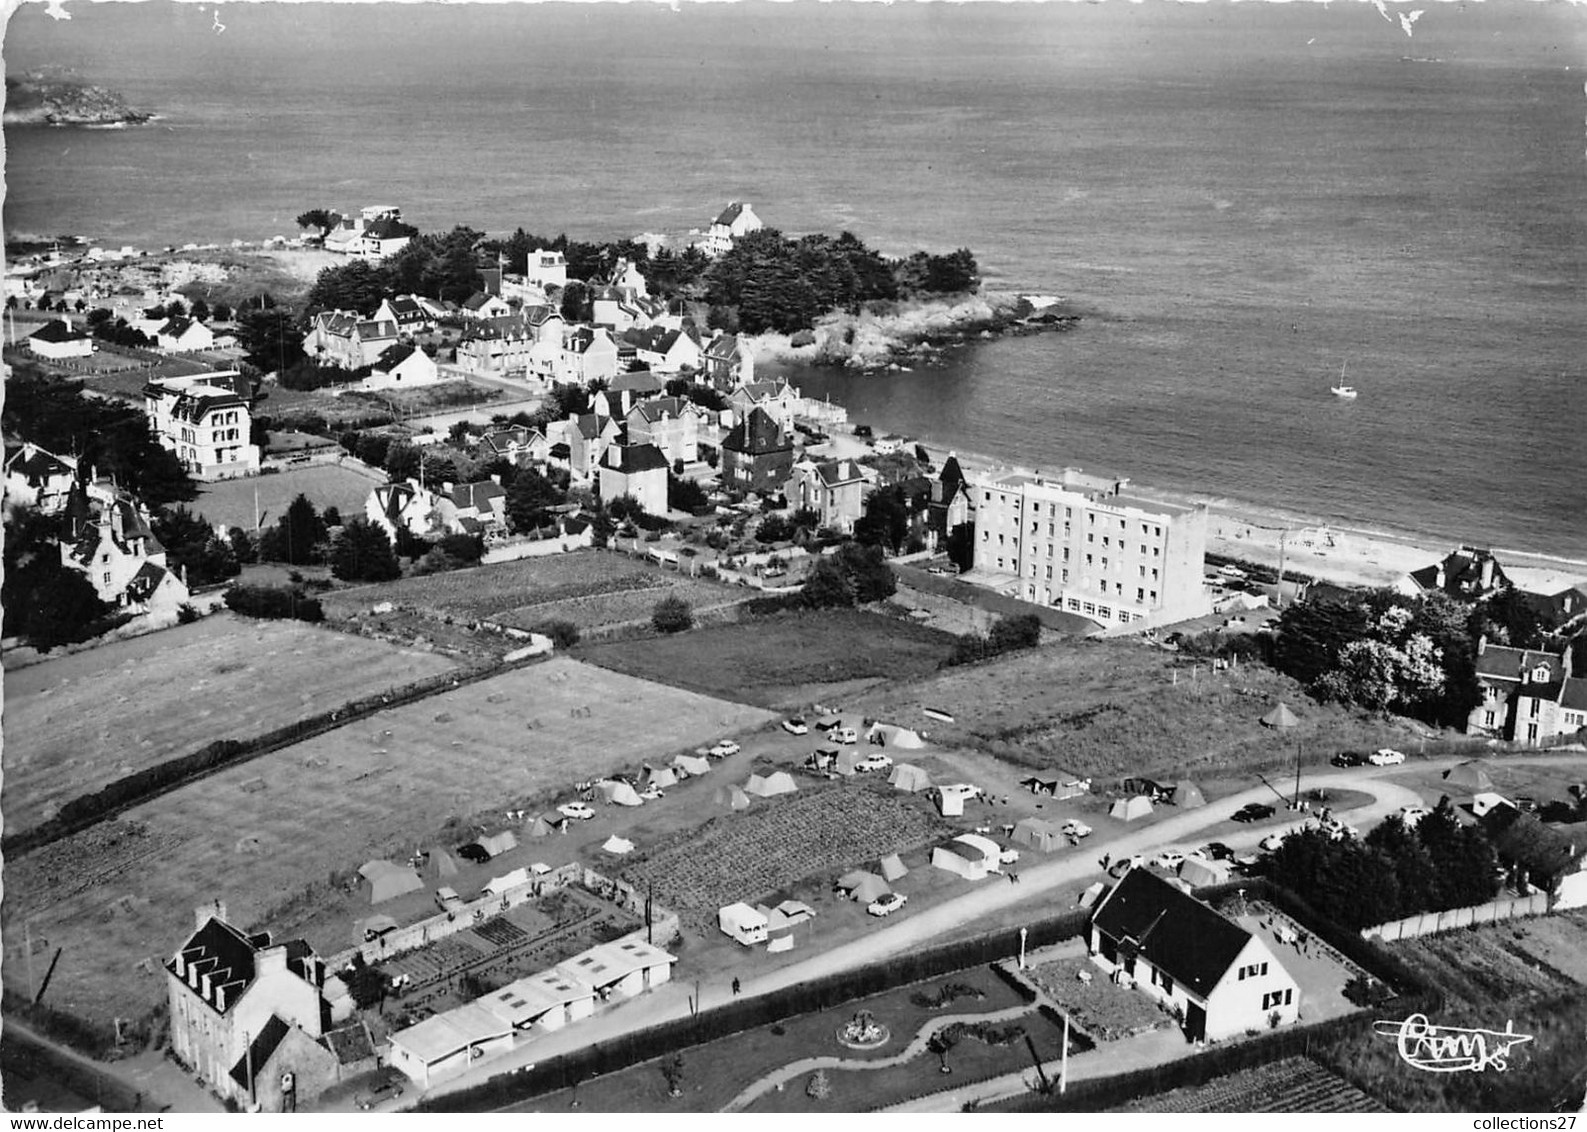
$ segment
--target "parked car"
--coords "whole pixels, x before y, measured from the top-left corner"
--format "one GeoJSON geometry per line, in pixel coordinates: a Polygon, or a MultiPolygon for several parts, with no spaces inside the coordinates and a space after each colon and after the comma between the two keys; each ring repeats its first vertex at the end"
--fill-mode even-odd
{"type": "Polygon", "coordinates": [[[664,792],[658,785],[652,784],[639,794],[642,799],[649,800],[656,800],[665,797],[664,792]]]}
{"type": "Polygon", "coordinates": [[[871,916],[884,917],[901,908],[907,901],[907,896],[900,893],[893,892],[885,894],[867,906],[867,911],[871,916]]]}
{"type": "Polygon", "coordinates": [[[1264,820],[1273,816],[1276,811],[1272,805],[1261,803],[1249,803],[1236,812],[1232,817],[1234,821],[1246,823],[1264,820]]]}
{"type": "Polygon", "coordinates": [[[1018,862],[1021,855],[1019,850],[1012,848],[1005,848],[1000,852],[999,859],[999,864],[1013,864],[1018,862]]]}
{"type": "Polygon", "coordinates": [[[796,718],[792,718],[782,722],[781,727],[790,734],[802,736],[808,733],[809,727],[803,719],[796,718]]]}
{"type": "Polygon", "coordinates": [[[837,727],[828,732],[829,740],[841,744],[852,745],[858,743],[858,733],[854,727],[837,727]]]}
{"type": "Polygon", "coordinates": [[[1122,858],[1112,863],[1108,871],[1108,875],[1115,878],[1121,877],[1132,868],[1144,865],[1146,859],[1141,855],[1137,854],[1122,858]]]}
{"type": "Polygon", "coordinates": [[[1198,852],[1204,858],[1211,861],[1232,860],[1235,854],[1229,846],[1221,842],[1211,842],[1201,848],[1198,852]]]}
{"type": "Polygon", "coordinates": [[[1259,844],[1259,848],[1267,852],[1275,851],[1281,847],[1287,836],[1286,832],[1279,832],[1270,835],[1262,840],[1259,844]]]}
{"type": "Polygon", "coordinates": [[[471,842],[460,847],[457,854],[466,860],[478,863],[483,863],[490,860],[492,854],[477,842],[471,842]]]}
{"type": "Polygon", "coordinates": [[[723,740],[708,749],[708,755],[720,758],[728,757],[739,752],[741,748],[739,744],[730,740],[723,740]]]}
{"type": "Polygon", "coordinates": [[[575,801],[559,805],[556,810],[565,817],[576,820],[591,820],[596,816],[593,810],[587,803],[575,801]]]}
{"type": "Polygon", "coordinates": [[[1429,807],[1413,805],[1402,807],[1399,812],[1400,821],[1408,827],[1413,827],[1423,818],[1429,815],[1432,811],[1429,807]]]}
{"type": "Polygon", "coordinates": [[[436,890],[434,898],[438,906],[444,911],[450,911],[462,906],[463,902],[458,893],[451,887],[443,886],[436,890]]]}
{"type": "Polygon", "coordinates": [[[1072,819],[1065,822],[1061,828],[1061,834],[1076,839],[1082,839],[1088,836],[1093,832],[1092,828],[1079,820],[1072,819]]]}
{"type": "Polygon", "coordinates": [[[943,796],[957,796],[966,801],[978,799],[985,793],[981,787],[966,783],[956,783],[939,786],[938,789],[943,796]]]}
{"type": "Polygon", "coordinates": [[[1330,763],[1337,767],[1355,767],[1363,765],[1367,762],[1367,756],[1359,752],[1348,751],[1338,753],[1331,758],[1330,763]]]}
{"type": "Polygon", "coordinates": [[[1171,847],[1159,851],[1151,861],[1152,865],[1168,871],[1176,871],[1186,858],[1186,854],[1180,849],[1171,847]]]}
{"type": "Polygon", "coordinates": [[[1371,765],[1380,766],[1397,765],[1403,763],[1406,757],[1403,752],[1389,748],[1377,749],[1369,758],[1371,765]]]}
{"type": "Polygon", "coordinates": [[[395,1075],[391,1075],[371,1086],[367,1091],[358,1093],[355,1098],[358,1108],[366,1111],[387,1100],[402,1096],[404,1091],[402,1085],[395,1075]]]}
{"type": "Polygon", "coordinates": [[[884,770],[893,765],[893,761],[889,756],[882,754],[872,754],[856,762],[856,770],[864,772],[884,770]]]}

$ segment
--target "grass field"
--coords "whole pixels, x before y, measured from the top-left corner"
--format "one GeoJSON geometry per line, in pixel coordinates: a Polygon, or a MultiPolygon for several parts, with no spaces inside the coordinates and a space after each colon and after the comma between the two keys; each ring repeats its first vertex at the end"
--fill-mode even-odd
{"type": "Polygon", "coordinates": [[[26,829],[47,817],[60,804],[143,767],[191,751],[219,738],[246,738],[375,692],[448,670],[453,664],[440,655],[335,633],[294,622],[265,622],[222,614],[191,624],[37,663],[5,674],[4,806],[7,830],[26,829]]]}
{"type": "Polygon", "coordinates": [[[719,816],[652,852],[623,870],[625,879],[641,887],[652,883],[657,899],[705,933],[714,930],[716,910],[735,901],[755,902],[810,876],[877,862],[885,854],[912,850],[948,828],[927,807],[906,803],[893,790],[840,786],[817,789],[803,783],[800,794],[755,800],[748,811],[719,816]]]}
{"type": "Polygon", "coordinates": [[[1199,1087],[1173,1090],[1112,1111],[1130,1113],[1173,1113],[1218,1112],[1241,1113],[1382,1113],[1390,1110],[1318,1063],[1303,1057],[1292,1057],[1257,1068],[1235,1072],[1199,1087]]]}
{"type": "MultiPolygon", "coordinates": [[[[939,1016],[989,1014],[1021,1003],[1015,992],[986,966],[904,987],[731,1036],[683,1051],[682,1097],[670,1098],[658,1062],[649,1062],[587,1082],[577,1090],[563,1090],[524,1103],[525,1111],[565,1112],[577,1098],[581,1110],[601,1112],[718,1112],[751,1084],[783,1066],[811,1057],[832,1056],[868,1062],[897,1056],[928,1020],[939,1016]],[[893,1033],[890,1042],[873,1050],[852,1050],[838,1043],[835,1032],[861,1009],[868,1010],[893,1033]],[[974,987],[984,998],[961,998],[942,1008],[924,1007],[912,999],[922,992],[932,995],[948,982],[974,987]]],[[[942,1085],[937,1059],[928,1052],[894,1070],[827,1071],[834,1090],[825,1103],[805,1096],[806,1074],[751,1107],[753,1112],[785,1102],[804,1112],[855,1112],[898,1101],[942,1085]]],[[[1031,1064],[1023,1042],[1014,1047],[1014,1065],[1006,1047],[1001,1065],[973,1074],[972,1062],[978,1042],[966,1039],[948,1055],[958,1083],[1031,1064]]],[[[1054,1052],[1061,1037],[1034,1013],[1018,1019],[1036,1039],[1044,1057],[1054,1052]]]]}
{"type": "MultiPolygon", "coordinates": [[[[213,898],[226,901],[232,921],[251,927],[314,885],[319,904],[357,899],[326,889],[367,859],[435,844],[448,820],[549,792],[648,756],[661,758],[768,719],[764,713],[557,658],[369,718],[198,782],[128,812],[122,822],[101,826],[9,865],[6,874],[5,978],[21,985],[21,918],[31,919],[33,938],[66,949],[49,991],[52,1004],[100,1019],[139,1015],[165,994],[157,965],[191,925],[190,909],[213,898]]],[[[346,947],[350,918],[333,916],[306,937],[324,955],[346,947]]],[[[310,909],[295,906],[267,926],[278,931],[309,917],[310,909]]]]}
{"type": "Polygon", "coordinates": [[[344,617],[366,610],[374,603],[385,602],[470,621],[487,620],[529,630],[556,618],[571,621],[584,631],[648,618],[655,604],[665,593],[680,596],[696,609],[733,603],[753,596],[750,591],[692,578],[616,553],[588,550],[412,578],[324,596],[327,616],[344,617]]]}
{"type": "Polygon", "coordinates": [[[608,668],[729,698],[770,706],[785,699],[791,688],[812,684],[829,684],[865,678],[910,680],[932,673],[954,648],[954,637],[904,621],[857,610],[833,610],[759,618],[735,624],[704,628],[685,635],[580,647],[579,657],[608,668]]]}
{"type": "Polygon", "coordinates": [[[1063,642],[973,666],[953,668],[911,684],[872,690],[844,706],[878,717],[930,727],[934,743],[975,747],[1018,764],[1107,778],[1132,772],[1171,781],[1180,777],[1209,777],[1223,771],[1294,765],[1298,743],[1305,762],[1321,762],[1338,750],[1404,744],[1406,732],[1397,725],[1313,702],[1292,680],[1258,664],[1218,674],[1132,640],[1063,642]],[[1283,733],[1267,730],[1257,720],[1281,700],[1299,716],[1299,726],[1283,733]],[[944,710],[956,718],[951,725],[924,717],[926,706],[944,710]]]}
{"type": "Polygon", "coordinates": [[[257,500],[259,524],[268,527],[277,522],[297,495],[304,494],[322,513],[329,505],[338,508],[344,519],[362,516],[369,493],[385,479],[348,465],[314,465],[271,474],[199,485],[198,497],[186,506],[211,523],[252,531],[255,526],[255,505],[257,500]]]}

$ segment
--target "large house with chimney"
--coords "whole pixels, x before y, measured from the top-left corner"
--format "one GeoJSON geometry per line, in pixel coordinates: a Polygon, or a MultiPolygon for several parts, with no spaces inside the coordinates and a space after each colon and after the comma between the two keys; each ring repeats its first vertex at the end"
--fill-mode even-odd
{"type": "Polygon", "coordinates": [[[165,549],[153,533],[148,509],[125,491],[104,480],[87,483],[79,480],[72,490],[64,510],[64,528],[60,548],[62,564],[85,575],[101,600],[123,611],[148,615],[156,621],[172,620],[190,595],[186,582],[167,566],[165,549]]]}
{"type": "Polygon", "coordinates": [[[190,475],[199,480],[214,481],[256,474],[260,466],[260,449],[251,439],[252,384],[239,372],[230,370],[194,375],[153,379],[144,386],[145,411],[151,431],[163,447],[173,452],[190,475]]]}
{"type": "Polygon", "coordinates": [[[197,908],[194,929],[165,964],[171,1052],[215,1094],[249,1112],[288,1112],[313,1101],[329,1087],[378,1067],[376,1052],[368,1029],[352,1016],[354,1003],[340,979],[327,973],[325,964],[302,939],[276,943],[268,932],[246,933],[229,922],[223,903],[197,908]]]}
{"type": "Polygon", "coordinates": [[[384,350],[370,372],[357,386],[360,391],[369,392],[393,389],[407,389],[436,384],[445,380],[433,358],[422,349],[410,342],[400,342],[384,350]]]}
{"type": "Polygon", "coordinates": [[[631,496],[648,514],[662,516],[668,514],[668,466],[666,458],[658,448],[648,443],[621,444],[613,443],[606,448],[598,467],[600,497],[607,502],[622,496],[631,496]]]}
{"type": "Polygon", "coordinates": [[[749,202],[732,201],[715,219],[707,232],[703,247],[705,254],[714,257],[724,254],[733,247],[735,240],[764,227],[763,222],[753,211],[749,202]]]}
{"type": "Polygon", "coordinates": [[[794,462],[794,446],[791,434],[763,409],[756,407],[738,421],[721,442],[721,483],[726,490],[769,495],[783,491],[792,474],[794,462]]]}
{"type": "Polygon", "coordinates": [[[394,322],[362,318],[354,312],[338,311],[321,311],[311,319],[310,328],[303,341],[303,351],[320,364],[336,366],[351,371],[374,365],[386,349],[397,343],[399,337],[398,324],[394,322]]]}
{"type": "Polygon", "coordinates": [[[678,397],[655,397],[635,403],[625,416],[626,430],[631,442],[652,444],[659,449],[668,463],[694,463],[699,457],[698,447],[702,415],[692,402],[678,397]]]}
{"type": "Polygon", "coordinates": [[[705,380],[720,392],[727,393],[741,385],[753,382],[755,366],[753,354],[737,335],[719,333],[704,349],[702,359],[705,380]]]}
{"type": "Polygon", "coordinates": [[[91,356],[96,347],[90,335],[73,327],[67,318],[50,321],[27,337],[28,348],[34,355],[52,360],[91,356]]]}
{"type": "Polygon", "coordinates": [[[57,514],[65,508],[78,475],[78,460],[74,457],[58,456],[29,442],[24,442],[21,447],[7,455],[4,467],[4,500],[7,507],[32,507],[44,514],[57,514]]]}
{"type": "Polygon", "coordinates": [[[852,532],[854,525],[863,514],[864,497],[873,482],[864,467],[849,459],[819,462],[804,459],[793,464],[791,473],[782,490],[788,506],[796,510],[807,509],[816,513],[820,525],[845,534],[852,532]]]}
{"type": "Polygon", "coordinates": [[[433,538],[444,535],[463,534],[493,537],[506,533],[505,492],[496,478],[465,484],[443,483],[439,492],[425,488],[415,479],[376,486],[366,499],[365,516],[371,523],[380,527],[395,541],[399,527],[416,538],[433,538]]]}
{"type": "Polygon", "coordinates": [[[1119,982],[1126,982],[1174,1013],[1191,1041],[1214,1041],[1296,1022],[1301,1004],[1301,989],[1263,940],[1224,915],[1144,867],[1131,868],[1095,907],[1087,943],[1092,962],[1119,982]]]}
{"type": "Polygon", "coordinates": [[[1475,667],[1482,698],[1467,720],[1467,733],[1491,736],[1536,747],[1574,739],[1587,727],[1587,679],[1573,674],[1573,650],[1568,648],[1560,653],[1537,649],[1520,649],[1489,644],[1485,636],[1479,639],[1475,667]]]}

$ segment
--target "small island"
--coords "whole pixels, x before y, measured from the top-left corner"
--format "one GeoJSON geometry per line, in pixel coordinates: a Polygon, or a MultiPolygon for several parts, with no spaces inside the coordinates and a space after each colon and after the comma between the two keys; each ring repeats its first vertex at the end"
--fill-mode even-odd
{"type": "Polygon", "coordinates": [[[17,79],[7,78],[3,124],[8,127],[34,125],[115,128],[146,123],[154,118],[154,114],[131,108],[120,94],[100,87],[34,73],[17,79]]]}

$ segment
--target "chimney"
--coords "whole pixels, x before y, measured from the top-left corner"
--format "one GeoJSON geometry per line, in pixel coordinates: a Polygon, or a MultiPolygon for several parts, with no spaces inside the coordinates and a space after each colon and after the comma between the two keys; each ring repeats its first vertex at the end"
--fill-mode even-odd
{"type": "Polygon", "coordinates": [[[283,972],[287,971],[287,949],[285,945],[277,945],[262,949],[255,955],[255,974],[261,978],[272,973],[283,972]]]}
{"type": "Polygon", "coordinates": [[[450,495],[454,490],[455,486],[453,482],[449,481],[443,481],[442,488],[443,493],[450,495]]]}
{"type": "Polygon", "coordinates": [[[1445,567],[1442,561],[1437,565],[1435,577],[1435,589],[1442,590],[1446,587],[1447,579],[1445,567]]]}
{"type": "MultiPolygon", "coordinates": [[[[1488,636],[1484,633],[1479,636],[1477,644],[1477,648],[1476,652],[1479,657],[1484,655],[1488,636]]],[[[1442,568],[1440,566],[1440,573],[1442,568]]]]}
{"type": "Polygon", "coordinates": [[[1484,592],[1491,587],[1493,582],[1494,560],[1491,553],[1484,553],[1480,559],[1481,563],[1480,583],[1484,592]]]}
{"type": "Polygon", "coordinates": [[[490,477],[491,482],[498,486],[501,486],[501,478],[500,474],[491,474],[490,477]]]}

